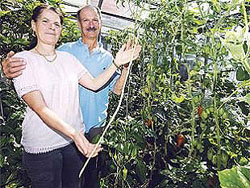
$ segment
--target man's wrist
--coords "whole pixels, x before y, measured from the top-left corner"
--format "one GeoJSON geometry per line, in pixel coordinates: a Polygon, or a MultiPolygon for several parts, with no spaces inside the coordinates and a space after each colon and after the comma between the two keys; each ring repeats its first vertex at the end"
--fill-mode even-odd
{"type": "Polygon", "coordinates": [[[124,67],[124,65],[122,70],[124,71],[128,71],[128,67],[124,67]]]}

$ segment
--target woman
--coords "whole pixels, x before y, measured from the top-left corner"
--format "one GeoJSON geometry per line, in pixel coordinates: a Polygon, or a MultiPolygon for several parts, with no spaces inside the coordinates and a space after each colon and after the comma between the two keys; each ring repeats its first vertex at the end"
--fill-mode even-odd
{"type": "MultiPolygon", "coordinates": [[[[120,65],[125,64],[129,62],[132,54],[134,54],[132,58],[134,60],[139,56],[140,46],[136,46],[134,50],[128,45],[124,45],[117,54],[113,64],[103,73],[94,79],[83,66],[78,61],[75,57],[65,52],[56,51],[55,46],[61,33],[63,18],[60,12],[56,9],[47,5],[40,5],[34,9],[31,22],[32,28],[37,38],[37,43],[33,49],[18,53],[14,56],[24,58],[27,64],[25,69],[21,75],[13,80],[15,88],[19,96],[28,104],[27,111],[22,127],[23,130],[21,143],[24,147],[23,162],[32,181],[33,187],[40,188],[58,188],[56,187],[74,188],[78,187],[78,174],[82,164],[81,156],[77,149],[84,155],[89,157],[95,145],[89,143],[84,136],[84,127],[81,116],[79,104],[78,83],[92,90],[96,90],[106,83],[120,65]]],[[[101,149],[99,145],[94,155],[95,157],[101,149]]]]}

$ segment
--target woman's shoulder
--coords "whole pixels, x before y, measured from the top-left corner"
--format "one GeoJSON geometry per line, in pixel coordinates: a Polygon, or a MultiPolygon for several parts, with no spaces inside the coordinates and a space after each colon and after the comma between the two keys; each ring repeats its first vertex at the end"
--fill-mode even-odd
{"type": "Polygon", "coordinates": [[[68,61],[78,61],[76,57],[72,54],[68,52],[62,51],[56,51],[58,56],[62,59],[65,61],[63,62],[68,61]]]}
{"type": "Polygon", "coordinates": [[[83,66],[82,65],[79,61],[75,56],[68,52],[62,51],[57,51],[57,54],[61,63],[65,66],[70,67],[78,67],[77,65],[83,66]]]}
{"type": "Polygon", "coordinates": [[[32,66],[36,65],[40,65],[40,63],[43,63],[43,59],[42,56],[38,55],[40,54],[33,53],[35,52],[24,50],[26,51],[22,51],[15,54],[14,57],[25,59],[23,60],[28,64],[32,65],[32,66]]]}
{"type": "Polygon", "coordinates": [[[34,60],[35,57],[36,59],[37,55],[30,51],[25,50],[25,51],[18,52],[13,56],[19,58],[23,58],[26,62],[27,63],[34,60]]]}
{"type": "Polygon", "coordinates": [[[31,54],[31,52],[26,50],[24,51],[23,51],[15,53],[14,57],[24,57],[32,55],[31,54]]]}
{"type": "Polygon", "coordinates": [[[56,52],[58,55],[59,56],[65,58],[74,58],[74,56],[70,53],[65,51],[61,51],[57,50],[56,52]]]}

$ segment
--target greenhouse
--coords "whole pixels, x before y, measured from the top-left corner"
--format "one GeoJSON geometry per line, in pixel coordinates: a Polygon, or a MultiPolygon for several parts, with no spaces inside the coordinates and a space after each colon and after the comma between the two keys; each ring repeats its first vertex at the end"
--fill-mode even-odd
{"type": "Polygon", "coordinates": [[[192,188],[250,188],[250,0],[79,0],[0,0],[0,124],[0,164],[1,170],[0,187],[5,188],[71,188],[192,188]]]}

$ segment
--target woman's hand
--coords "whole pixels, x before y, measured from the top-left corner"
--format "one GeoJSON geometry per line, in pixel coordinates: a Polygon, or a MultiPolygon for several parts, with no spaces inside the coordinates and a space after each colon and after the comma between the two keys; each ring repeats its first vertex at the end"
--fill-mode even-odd
{"type": "Polygon", "coordinates": [[[128,42],[124,44],[123,45],[119,51],[118,51],[114,60],[115,64],[117,64],[119,66],[129,63],[129,62],[134,60],[138,58],[141,50],[141,46],[137,44],[138,45],[133,44],[129,39],[128,42]]]}
{"type": "Polygon", "coordinates": [[[76,132],[74,135],[73,140],[75,143],[78,149],[81,153],[87,157],[93,157],[97,156],[98,154],[102,149],[100,145],[98,145],[95,151],[92,156],[91,155],[91,154],[94,149],[96,145],[97,144],[91,144],[86,138],[82,132],[76,132]]]}

